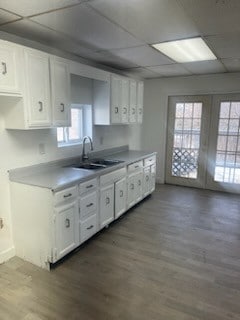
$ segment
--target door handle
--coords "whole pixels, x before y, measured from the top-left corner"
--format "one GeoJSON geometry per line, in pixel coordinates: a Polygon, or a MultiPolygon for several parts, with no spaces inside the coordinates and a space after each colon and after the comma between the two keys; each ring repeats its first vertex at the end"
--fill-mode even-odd
{"type": "Polygon", "coordinates": [[[38,111],[41,112],[43,111],[43,103],[44,102],[40,101],[37,103],[39,104],[39,108],[38,111]]]}
{"type": "Polygon", "coordinates": [[[106,197],[106,204],[107,206],[110,202],[110,198],[108,197],[106,197]]]}
{"type": "Polygon", "coordinates": [[[3,75],[7,74],[7,66],[5,62],[2,62],[3,69],[2,73],[3,75]]]}
{"type": "Polygon", "coordinates": [[[95,225],[90,225],[92,226],[87,227],[87,230],[89,230],[93,228],[94,226],[95,225]]]}
{"type": "Polygon", "coordinates": [[[131,184],[130,187],[133,191],[134,189],[134,184],[131,184]]]}
{"type": "Polygon", "coordinates": [[[72,193],[70,193],[65,195],[62,197],[67,198],[72,196],[72,193]]]}
{"type": "Polygon", "coordinates": [[[60,106],[63,107],[59,110],[62,112],[64,112],[65,107],[64,103],[60,103],[60,106]]]}
{"type": "Polygon", "coordinates": [[[65,227],[68,228],[70,227],[70,219],[66,219],[65,222],[65,227]]]}
{"type": "Polygon", "coordinates": [[[115,112],[117,115],[118,111],[118,107],[115,107],[115,112]]]}
{"type": "Polygon", "coordinates": [[[93,206],[93,203],[88,203],[90,204],[86,205],[86,207],[90,207],[93,206]]]}
{"type": "Polygon", "coordinates": [[[120,197],[123,197],[123,190],[120,190],[120,197]]]}

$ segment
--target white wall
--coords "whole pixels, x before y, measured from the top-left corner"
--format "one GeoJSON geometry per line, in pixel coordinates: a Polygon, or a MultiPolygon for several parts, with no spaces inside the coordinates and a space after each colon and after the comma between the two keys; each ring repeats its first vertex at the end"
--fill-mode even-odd
{"type": "Polygon", "coordinates": [[[167,78],[147,80],[145,82],[144,95],[144,112],[142,136],[142,148],[145,150],[153,150],[158,152],[157,161],[157,181],[160,183],[164,183],[164,178],[165,160],[167,115],[168,105],[168,97],[176,95],[191,95],[206,94],[229,93],[235,93],[240,92],[240,73],[234,73],[230,74],[226,74],[206,75],[181,77],[167,78]]]}
{"type": "MultiPolygon", "coordinates": [[[[1,98],[0,101],[0,144],[1,148],[0,165],[0,216],[4,221],[4,228],[0,230],[0,263],[10,257],[14,255],[14,250],[11,229],[11,215],[8,170],[15,168],[23,167],[69,157],[77,156],[81,154],[81,146],[58,148],[57,145],[56,129],[32,130],[27,131],[13,130],[4,130],[4,118],[1,113],[1,98]],[[45,143],[46,154],[39,154],[39,143],[45,143]]],[[[136,130],[131,130],[126,126],[94,126],[93,131],[93,139],[95,151],[96,150],[129,144],[132,148],[139,147],[139,125],[136,130]]],[[[72,93],[74,103],[92,103],[92,80],[84,78],[74,79],[72,93]]]]}

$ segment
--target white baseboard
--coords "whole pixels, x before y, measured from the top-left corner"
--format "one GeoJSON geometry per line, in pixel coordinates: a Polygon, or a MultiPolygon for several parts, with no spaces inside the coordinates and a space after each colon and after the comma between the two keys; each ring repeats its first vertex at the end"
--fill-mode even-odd
{"type": "Polygon", "coordinates": [[[0,264],[1,264],[7,261],[11,258],[15,256],[15,249],[16,248],[12,247],[8,249],[3,251],[4,252],[0,252],[0,264]]]}

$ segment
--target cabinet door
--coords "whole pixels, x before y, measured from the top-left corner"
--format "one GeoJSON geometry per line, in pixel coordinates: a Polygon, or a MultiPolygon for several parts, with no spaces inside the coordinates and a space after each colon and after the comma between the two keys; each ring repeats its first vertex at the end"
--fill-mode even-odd
{"type": "Polygon", "coordinates": [[[56,243],[57,259],[60,259],[79,245],[79,225],[77,217],[78,217],[78,208],[77,201],[72,203],[55,209],[56,213],[56,243]]]}
{"type": "Polygon", "coordinates": [[[111,122],[114,123],[121,123],[121,95],[122,85],[121,78],[113,76],[111,78],[111,122]]]}
{"type": "Polygon", "coordinates": [[[117,218],[121,215],[126,211],[127,200],[126,193],[126,178],[124,178],[115,183],[115,218],[117,218]]]}
{"type": "Polygon", "coordinates": [[[70,107],[70,75],[69,68],[67,63],[61,60],[56,58],[51,58],[51,82],[52,94],[53,122],[54,126],[71,126],[70,107]]]}
{"type": "Polygon", "coordinates": [[[121,107],[122,115],[121,117],[122,123],[128,123],[129,105],[129,80],[127,79],[122,79],[122,96],[121,107]]]}
{"type": "Polygon", "coordinates": [[[136,192],[136,202],[138,202],[142,199],[143,189],[142,184],[143,186],[143,173],[142,171],[138,173],[137,172],[135,180],[136,192]]]}
{"type": "Polygon", "coordinates": [[[20,70],[18,69],[22,68],[22,65],[17,65],[17,60],[18,48],[11,45],[9,45],[3,41],[1,41],[0,44],[0,92],[11,93],[20,93],[19,87],[19,83],[18,79],[17,74],[20,70]]]}
{"type": "Polygon", "coordinates": [[[142,123],[143,115],[143,90],[144,86],[143,82],[138,82],[137,89],[137,121],[138,123],[142,123]]]}
{"type": "Polygon", "coordinates": [[[136,81],[132,80],[130,80],[130,101],[129,118],[129,122],[131,123],[135,123],[137,119],[137,85],[136,81]]]}
{"type": "Polygon", "coordinates": [[[25,55],[27,84],[26,93],[28,101],[28,125],[31,127],[49,127],[51,124],[51,115],[50,92],[50,85],[49,64],[49,60],[48,55],[38,51],[32,50],[26,50],[25,55]]]}
{"type": "Polygon", "coordinates": [[[150,167],[148,167],[144,169],[143,182],[143,196],[147,196],[150,192],[151,180],[151,172],[150,167]]]}
{"type": "Polygon", "coordinates": [[[112,184],[108,186],[100,189],[100,226],[101,228],[108,224],[114,220],[114,185],[112,184]]]}
{"type": "Polygon", "coordinates": [[[128,208],[132,207],[136,202],[136,174],[134,174],[128,177],[127,192],[128,190],[127,197],[127,204],[128,208]]]}
{"type": "Polygon", "coordinates": [[[156,165],[151,165],[151,170],[150,168],[151,172],[150,187],[150,192],[153,192],[155,190],[156,174],[156,165]]]}

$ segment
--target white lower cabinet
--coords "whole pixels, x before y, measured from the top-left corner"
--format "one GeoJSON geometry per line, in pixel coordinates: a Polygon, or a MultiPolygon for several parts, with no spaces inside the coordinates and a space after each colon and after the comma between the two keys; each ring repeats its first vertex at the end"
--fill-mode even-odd
{"type": "Polygon", "coordinates": [[[55,209],[56,227],[56,252],[57,256],[53,258],[58,260],[77,247],[79,243],[79,231],[77,222],[78,206],[77,201],[73,201],[75,202],[60,207],[55,209]]]}
{"type": "Polygon", "coordinates": [[[80,243],[82,243],[87,240],[92,236],[98,231],[97,214],[94,214],[82,222],[80,222],[80,243]]]}
{"type": "Polygon", "coordinates": [[[127,208],[127,191],[126,178],[123,178],[115,183],[115,219],[122,215],[126,210],[127,208]]]}
{"type": "Polygon", "coordinates": [[[149,157],[143,160],[137,161],[126,166],[73,186],[72,186],[53,193],[51,189],[11,182],[11,189],[14,243],[16,251],[16,255],[34,264],[44,268],[49,269],[51,264],[56,262],[104,227],[110,224],[113,220],[118,218],[130,208],[152,192],[155,188],[155,178],[156,174],[155,157],[149,157]]]}
{"type": "Polygon", "coordinates": [[[150,166],[145,168],[144,167],[143,182],[143,196],[147,196],[150,192],[151,182],[151,170],[150,166]]]}
{"type": "Polygon", "coordinates": [[[99,216],[98,211],[99,213],[98,196],[98,180],[99,179],[95,178],[82,183],[79,186],[79,232],[80,230],[79,238],[80,244],[87,240],[99,230],[99,222],[98,218],[99,216]]]}
{"type": "Polygon", "coordinates": [[[110,223],[114,220],[114,184],[110,184],[112,185],[109,185],[100,189],[100,228],[102,228],[110,223]]]}

